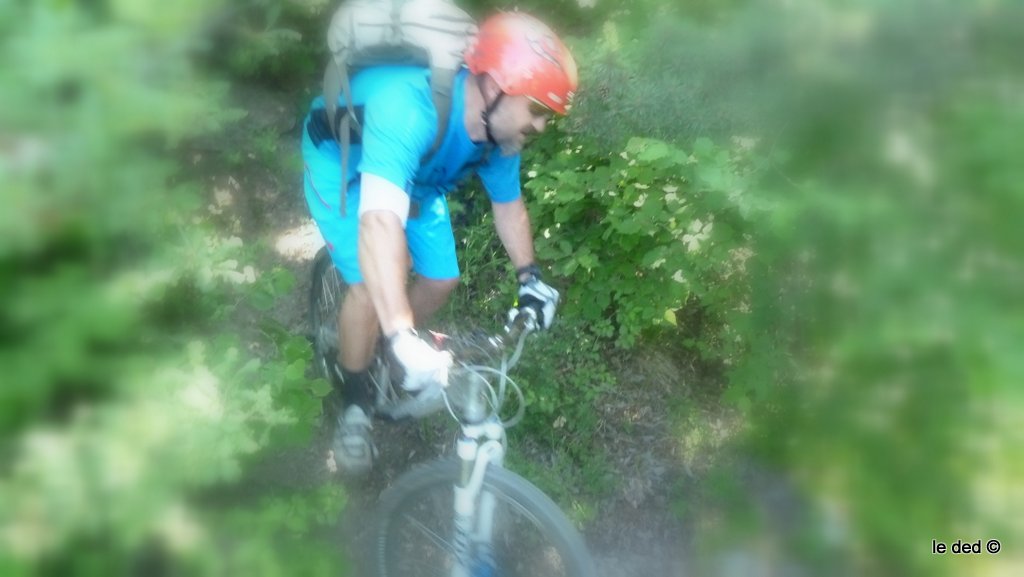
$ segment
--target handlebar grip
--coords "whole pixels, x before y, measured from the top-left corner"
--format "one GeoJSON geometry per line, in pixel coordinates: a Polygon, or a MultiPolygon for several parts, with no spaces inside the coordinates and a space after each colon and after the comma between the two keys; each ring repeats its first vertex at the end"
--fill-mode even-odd
{"type": "Polygon", "coordinates": [[[541,304],[538,302],[521,304],[512,310],[518,311],[512,319],[506,324],[506,333],[517,333],[521,331],[533,331],[540,327],[541,320],[543,315],[541,304]]]}

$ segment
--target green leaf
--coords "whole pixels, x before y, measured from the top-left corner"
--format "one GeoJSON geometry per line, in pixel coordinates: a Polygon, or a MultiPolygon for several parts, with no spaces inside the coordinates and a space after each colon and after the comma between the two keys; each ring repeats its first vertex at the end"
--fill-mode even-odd
{"type": "Polygon", "coordinates": [[[652,141],[637,155],[638,160],[645,162],[652,162],[667,157],[669,154],[669,147],[666,143],[657,141],[652,141]]]}
{"type": "Polygon", "coordinates": [[[621,221],[615,224],[615,228],[622,234],[627,235],[633,235],[639,232],[642,228],[642,223],[632,217],[621,221]]]}
{"type": "Polygon", "coordinates": [[[639,137],[631,137],[628,141],[625,150],[626,153],[632,155],[636,155],[645,149],[647,145],[648,139],[639,137]]]}
{"type": "MultiPolygon", "coordinates": [[[[641,260],[641,266],[645,268],[653,268],[653,265],[660,260],[664,259],[664,256],[667,250],[666,246],[657,246],[647,252],[641,260]]],[[[664,266],[663,264],[658,266],[664,266]]]]}
{"type": "Polygon", "coordinates": [[[330,393],[333,387],[325,378],[318,378],[311,381],[310,389],[317,397],[323,397],[330,393]]]}
{"type": "Polygon", "coordinates": [[[562,171],[556,174],[556,178],[558,181],[560,187],[573,187],[578,181],[578,176],[576,172],[571,170],[567,171],[562,171]]]}
{"type": "Polygon", "coordinates": [[[669,309],[664,312],[663,318],[667,323],[673,326],[677,326],[677,320],[676,313],[675,309],[669,309]]]}
{"type": "Polygon", "coordinates": [[[236,376],[245,376],[258,373],[258,372],[262,364],[259,358],[251,358],[242,367],[238,369],[236,376]]]}
{"type": "Polygon", "coordinates": [[[274,307],[275,296],[262,290],[254,290],[249,296],[249,303],[255,308],[260,311],[267,311],[274,307]]]}
{"type": "Polygon", "coordinates": [[[592,270],[598,266],[598,259],[592,253],[586,252],[588,253],[581,253],[577,258],[579,262],[580,266],[588,270],[592,270]]]}
{"type": "Polygon", "coordinates": [[[575,272],[579,265],[578,261],[571,259],[563,265],[562,272],[562,276],[570,276],[575,272]]]}
{"type": "Polygon", "coordinates": [[[300,359],[292,362],[287,367],[284,373],[285,378],[291,381],[297,381],[305,379],[306,364],[305,360],[300,359]]]}
{"type": "Polygon", "coordinates": [[[271,274],[271,279],[274,295],[283,295],[292,291],[296,283],[296,278],[292,272],[283,268],[275,268],[271,274]]]}
{"type": "Polygon", "coordinates": [[[709,139],[705,137],[700,137],[695,141],[694,146],[693,154],[700,159],[706,159],[712,156],[716,148],[713,142],[709,139]]]}

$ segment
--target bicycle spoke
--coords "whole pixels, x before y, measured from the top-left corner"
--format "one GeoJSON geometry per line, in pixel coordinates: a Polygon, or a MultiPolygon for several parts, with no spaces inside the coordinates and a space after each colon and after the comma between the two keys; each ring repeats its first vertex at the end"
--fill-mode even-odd
{"type": "MultiPolygon", "coordinates": [[[[385,577],[416,577],[439,574],[448,576],[455,561],[452,484],[456,478],[456,467],[451,467],[449,476],[441,478],[406,493],[401,507],[390,520],[387,530],[382,536],[386,545],[382,559],[385,577]]],[[[552,540],[556,533],[550,525],[550,519],[537,513],[550,513],[552,505],[539,506],[532,498],[493,489],[489,490],[495,497],[491,531],[492,539],[487,549],[501,577],[578,577],[582,574],[572,567],[579,562],[578,551],[565,548],[565,542],[552,540]]]]}
{"type": "Polygon", "coordinates": [[[427,537],[431,541],[440,548],[450,554],[454,554],[454,546],[428,527],[421,521],[413,519],[411,515],[404,516],[409,520],[412,526],[420,530],[420,533],[427,537]]]}
{"type": "Polygon", "coordinates": [[[336,296],[339,288],[336,279],[333,274],[327,278],[323,278],[323,293],[328,301],[324,304],[327,311],[332,311],[336,310],[337,302],[336,296]]]}

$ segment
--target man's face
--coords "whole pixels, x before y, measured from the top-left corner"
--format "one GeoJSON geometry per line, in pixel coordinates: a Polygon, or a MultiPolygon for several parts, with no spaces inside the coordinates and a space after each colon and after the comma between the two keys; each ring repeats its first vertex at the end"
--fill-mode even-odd
{"type": "Polygon", "coordinates": [[[543,131],[553,111],[523,95],[514,96],[506,95],[489,117],[491,133],[504,155],[512,155],[521,151],[528,137],[543,131]]]}

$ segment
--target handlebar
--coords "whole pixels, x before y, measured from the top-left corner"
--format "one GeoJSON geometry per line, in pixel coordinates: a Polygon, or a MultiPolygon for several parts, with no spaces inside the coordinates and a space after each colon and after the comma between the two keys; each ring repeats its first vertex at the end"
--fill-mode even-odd
{"type": "Polygon", "coordinates": [[[477,333],[468,337],[454,337],[438,333],[431,333],[435,345],[438,349],[450,352],[455,360],[462,365],[479,364],[493,364],[496,358],[503,358],[510,348],[515,347],[512,356],[507,359],[507,369],[512,368],[518,361],[525,337],[539,328],[537,320],[540,316],[535,306],[519,306],[519,313],[507,322],[501,333],[494,335],[485,335],[477,333]]]}
{"type": "Polygon", "coordinates": [[[462,384],[470,386],[464,400],[463,419],[458,416],[449,399],[451,380],[446,387],[445,403],[453,417],[460,422],[480,422],[485,414],[484,406],[489,406],[494,415],[498,414],[509,389],[518,400],[518,410],[512,418],[502,423],[506,427],[512,427],[522,419],[525,403],[520,389],[508,376],[508,371],[517,364],[523,350],[527,335],[539,329],[537,309],[524,305],[506,324],[502,334],[487,336],[478,334],[467,338],[461,338],[432,333],[436,347],[451,353],[461,372],[468,380],[462,379],[462,384]],[[484,392],[487,401],[465,403],[465,399],[478,399],[477,392],[484,392]]]}

